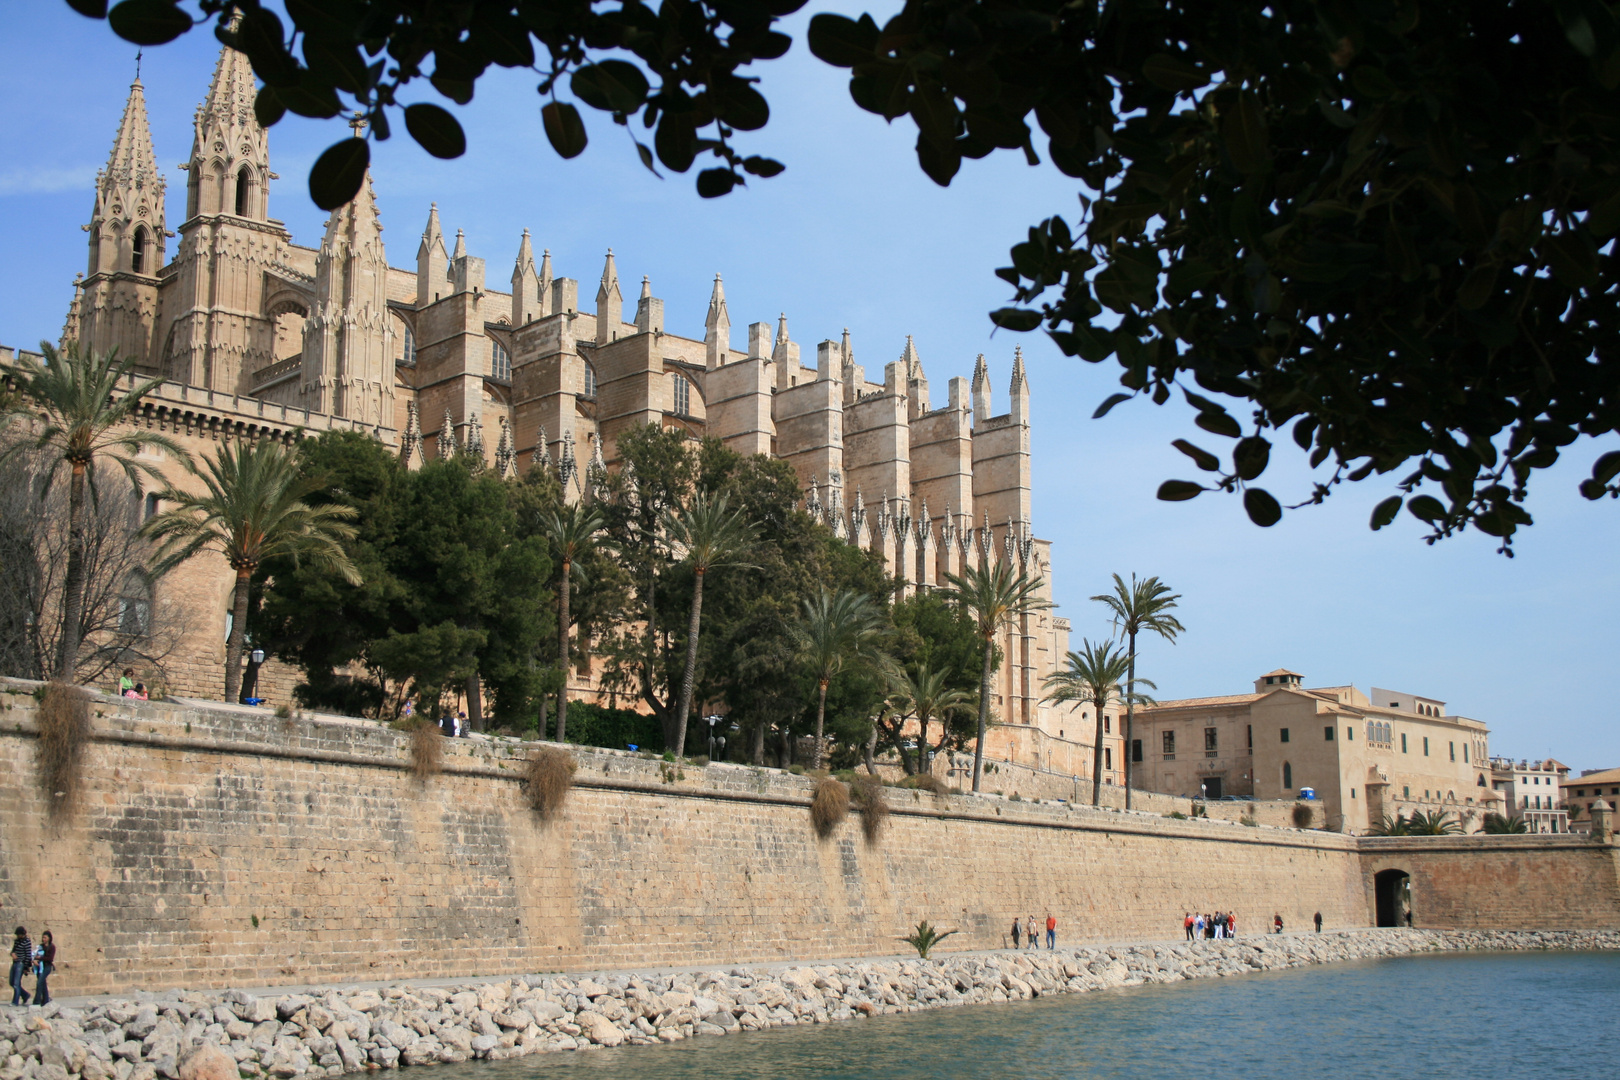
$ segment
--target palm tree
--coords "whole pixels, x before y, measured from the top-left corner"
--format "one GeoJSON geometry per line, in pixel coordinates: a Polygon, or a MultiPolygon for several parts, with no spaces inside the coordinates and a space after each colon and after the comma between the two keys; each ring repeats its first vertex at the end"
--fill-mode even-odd
{"type": "Polygon", "coordinates": [[[556,741],[565,742],[568,702],[567,674],[570,666],[570,588],[575,562],[588,556],[596,547],[596,536],[605,527],[606,518],[598,507],[586,508],[576,504],[552,511],[543,518],[542,527],[556,550],[561,563],[558,609],[559,625],[558,662],[562,675],[562,683],[559,689],[556,741]]]}
{"type": "Polygon", "coordinates": [[[812,768],[821,768],[826,702],[829,684],[849,663],[862,660],[880,665],[883,659],[876,644],[883,631],[883,616],[870,597],[850,589],[831,594],[823,587],[817,596],[805,599],[802,617],[790,627],[796,653],[816,679],[818,695],[812,768]]]}
{"type": "MultiPolygon", "coordinates": [[[[57,677],[67,682],[73,679],[81,640],[84,591],[85,502],[87,494],[93,506],[98,500],[95,461],[111,459],[124,473],[138,493],[145,477],[164,482],[157,465],[136,458],[141,449],[159,449],[180,463],[189,465],[190,457],[172,438],[130,423],[141,397],[163,381],[160,377],[134,381],[120,397],[119,384],[130,372],[136,357],[119,358],[115,350],[99,354],[81,352],[75,342],[60,350],[42,341],[42,361],[24,355],[4,372],[19,385],[23,401],[20,410],[39,422],[32,446],[50,450],[44,482],[47,490],[61,464],[69,466],[69,543],[63,595],[63,630],[57,664],[57,677]]],[[[0,456],[0,464],[30,442],[21,439],[0,456]]]]}
{"type": "Polygon", "coordinates": [[[1007,562],[997,562],[991,566],[970,567],[963,574],[947,576],[949,587],[943,595],[962,605],[975,621],[977,633],[983,643],[983,664],[980,688],[978,722],[973,775],[973,791],[978,792],[981,786],[984,742],[988,724],[990,695],[996,636],[1014,620],[1026,614],[1054,606],[1039,595],[1045,583],[1043,578],[1031,578],[1021,567],[1015,571],[1007,562]]]}
{"type": "Polygon", "coordinates": [[[334,504],[311,506],[303,500],[322,485],[320,478],[300,476],[296,454],[268,437],[252,443],[239,439],[220,448],[198,473],[206,490],[198,494],[168,486],[160,497],[174,505],[146,522],[144,534],[161,542],[158,565],[163,572],[207,549],[222,553],[235,573],[233,616],[226,659],[225,701],[236,702],[240,687],[241,663],[251,579],[266,559],[289,556],[296,563],[306,560],[357,585],[361,577],[341,544],[357,532],[348,520],[357,515],[354,507],[334,504]]]}
{"type": "Polygon", "coordinates": [[[711,569],[731,565],[747,565],[738,561],[753,541],[753,528],[741,510],[732,510],[726,495],[699,492],[692,497],[690,505],[679,514],[666,510],[664,517],[666,534],[671,545],[684,551],[684,560],[692,564],[694,580],[684,672],[673,749],[677,755],[683,755],[694,684],[702,601],[706,573],[711,569]]]}
{"type": "Polygon", "coordinates": [[[1371,824],[1368,831],[1371,836],[1408,836],[1413,835],[1410,821],[1403,815],[1398,814],[1393,818],[1386,815],[1371,824]]]}
{"type": "Polygon", "coordinates": [[[1414,811],[1407,820],[1410,835],[1423,836],[1456,835],[1463,832],[1462,826],[1449,811],[1437,810],[1432,812],[1414,811]]]}
{"type": "Polygon", "coordinates": [[[1484,816],[1482,824],[1482,832],[1489,834],[1528,834],[1528,826],[1523,817],[1518,815],[1506,817],[1498,813],[1489,813],[1484,816]]]}
{"type": "Polygon", "coordinates": [[[973,695],[967,691],[947,686],[947,671],[934,671],[925,662],[912,668],[898,671],[891,678],[892,691],[888,700],[901,717],[914,716],[919,724],[917,759],[917,772],[929,773],[927,732],[931,721],[937,717],[948,734],[950,718],[969,712],[973,703],[973,695]]]}
{"type": "MultiPolygon", "coordinates": [[[[1174,593],[1155,576],[1139,581],[1133,572],[1129,587],[1117,573],[1113,575],[1114,592],[1090,598],[1106,605],[1111,611],[1116,629],[1127,637],[1129,665],[1126,686],[1134,690],[1136,679],[1137,640],[1139,632],[1152,631],[1173,644],[1177,635],[1185,629],[1169,611],[1177,606],[1180,595],[1174,593]]],[[[1125,724],[1123,773],[1126,809],[1131,809],[1131,766],[1134,743],[1134,701],[1127,701],[1125,724]]]]}
{"type": "MultiPolygon", "coordinates": [[[[1103,768],[1104,714],[1110,704],[1135,702],[1150,705],[1153,700],[1130,689],[1121,689],[1120,684],[1127,679],[1130,663],[1128,654],[1109,641],[1096,644],[1084,639],[1080,652],[1067,652],[1065,667],[1048,675],[1043,683],[1049,692],[1044,700],[1053,703],[1072,702],[1090,704],[1095,712],[1095,732],[1093,778],[1093,805],[1099,805],[1103,768]]],[[[1140,685],[1153,687],[1153,682],[1140,679],[1140,685]]]]}

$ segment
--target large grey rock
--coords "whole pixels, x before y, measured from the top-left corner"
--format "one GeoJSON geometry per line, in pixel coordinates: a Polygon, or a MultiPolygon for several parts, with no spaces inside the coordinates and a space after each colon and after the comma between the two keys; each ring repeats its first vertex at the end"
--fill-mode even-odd
{"type": "Polygon", "coordinates": [[[177,1080],[238,1080],[239,1073],[235,1059],[217,1046],[205,1044],[189,1052],[179,1063],[177,1080]]]}

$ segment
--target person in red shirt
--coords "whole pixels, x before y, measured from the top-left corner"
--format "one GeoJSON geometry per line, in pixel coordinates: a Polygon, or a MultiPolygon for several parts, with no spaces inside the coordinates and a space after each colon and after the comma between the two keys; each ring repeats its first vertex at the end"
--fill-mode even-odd
{"type": "Polygon", "coordinates": [[[1056,926],[1056,918],[1049,912],[1046,919],[1046,928],[1047,946],[1049,950],[1055,950],[1056,926]]]}
{"type": "Polygon", "coordinates": [[[1194,940],[1194,935],[1195,917],[1191,912],[1185,914],[1184,923],[1184,928],[1187,940],[1194,940]]]}

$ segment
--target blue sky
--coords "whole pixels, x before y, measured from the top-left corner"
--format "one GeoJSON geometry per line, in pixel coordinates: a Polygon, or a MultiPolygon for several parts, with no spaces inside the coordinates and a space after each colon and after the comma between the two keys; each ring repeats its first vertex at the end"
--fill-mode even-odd
{"type": "MultiPolygon", "coordinates": [[[[1481,534],[1427,546],[1411,518],[1375,534],[1365,526],[1373,505],[1393,489],[1375,478],[1263,531],[1249,524],[1236,499],[1212,496],[1173,506],[1153,498],[1159,481],[1196,471],[1168,442],[1196,432],[1184,406],[1129,402],[1098,422],[1089,415],[1116,387],[1117,369],[1064,358],[1042,334],[994,333],[984,313],[1008,300],[1008,288],[992,275],[1028,226],[1052,214],[1077,215],[1076,185],[1049,166],[1029,169],[1015,153],[967,164],[949,190],[932,185],[914,165],[914,129],[863,113],[849,101],[844,78],[804,49],[801,17],[790,56],[762,71],[773,120],[741,145],[787,163],[786,173],[716,201],[699,200],[688,175],[656,179],[639,166],[627,138],[600,114],[586,116],[593,144],[581,158],[561,162],[543,139],[533,75],[496,72],[461,113],[470,151],[456,162],[433,160],[402,135],[375,148],[372,169],[392,263],[411,266],[430,200],[437,201],[446,230],[465,229],[469,251],[487,259],[491,284],[506,281],[524,227],[589,294],[611,246],[628,294],[649,274],[672,331],[699,336],[713,274],[723,273],[738,346],[746,324],[785,314],[806,355],[847,326],[869,376],[897,357],[912,333],[937,396],[983,352],[990,363],[1001,411],[1015,342],[1027,355],[1032,393],[1036,533],[1053,541],[1055,590],[1076,642],[1110,633],[1099,606],[1086,599],[1108,587],[1111,572],[1157,574],[1180,592],[1186,633],[1175,646],[1146,642],[1142,668],[1164,698],[1247,691],[1254,676],[1282,665],[1304,673],[1307,685],[1372,684],[1430,696],[1490,725],[1493,753],[1557,757],[1577,769],[1620,765],[1620,724],[1608,685],[1620,621],[1620,573],[1612,556],[1620,505],[1586,503],[1574,490],[1595,456],[1617,442],[1575,444],[1560,465],[1539,477],[1530,508],[1537,520],[1508,560],[1481,534]]],[[[59,335],[75,272],[82,271],[94,173],[106,160],[133,72],[135,50],[56,0],[0,0],[7,30],[0,48],[0,343],[26,346],[59,335]]],[[[204,95],[218,48],[206,32],[145,53],[143,76],[159,161],[169,174],[168,224],[180,223],[192,113],[204,95]]],[[[303,181],[316,154],[346,132],[336,124],[289,118],[272,131],[272,211],[302,244],[318,244],[324,215],[309,202],[303,181]]],[[[1287,504],[1308,492],[1309,470],[1290,445],[1276,454],[1265,483],[1287,504]]]]}

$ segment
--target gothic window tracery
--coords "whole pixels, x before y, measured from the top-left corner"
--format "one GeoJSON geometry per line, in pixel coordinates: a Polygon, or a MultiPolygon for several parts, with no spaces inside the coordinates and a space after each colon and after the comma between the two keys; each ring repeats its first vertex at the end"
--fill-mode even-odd
{"type": "Polygon", "coordinates": [[[137,226],[133,233],[132,248],[132,271],[137,274],[145,273],[146,250],[147,244],[147,232],[144,226],[137,226]]]}
{"type": "Polygon", "coordinates": [[[673,396],[673,405],[672,410],[677,416],[691,416],[691,384],[684,376],[675,372],[672,376],[673,396]]]}
{"type": "Polygon", "coordinates": [[[595,397],[597,393],[597,374],[593,364],[587,361],[584,365],[584,384],[583,395],[587,397],[595,397]]]}
{"type": "Polygon", "coordinates": [[[511,362],[510,355],[499,341],[491,339],[491,374],[498,379],[511,379],[511,362]]]}

